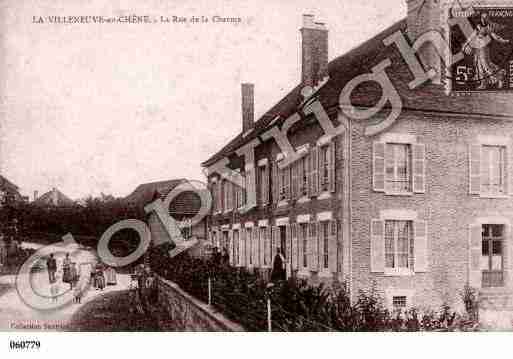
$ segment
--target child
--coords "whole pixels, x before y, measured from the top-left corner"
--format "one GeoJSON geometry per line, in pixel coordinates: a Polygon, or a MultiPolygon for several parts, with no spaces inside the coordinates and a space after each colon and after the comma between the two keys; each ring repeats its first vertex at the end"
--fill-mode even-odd
{"type": "Polygon", "coordinates": [[[74,303],[80,304],[81,302],[82,296],[83,292],[82,294],[83,289],[82,286],[78,285],[76,285],[74,289],[74,303]]]}
{"type": "Polygon", "coordinates": [[[56,303],[58,301],[59,289],[60,291],[58,279],[57,277],[55,282],[51,284],[50,291],[51,295],[52,303],[56,303]]]}

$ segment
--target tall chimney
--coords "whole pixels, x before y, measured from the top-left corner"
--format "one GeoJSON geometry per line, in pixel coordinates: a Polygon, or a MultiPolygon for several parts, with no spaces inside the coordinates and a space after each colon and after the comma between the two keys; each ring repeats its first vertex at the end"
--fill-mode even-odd
{"type": "Polygon", "coordinates": [[[53,186],[52,193],[52,201],[55,206],[59,205],[58,204],[58,193],[56,188],[54,187],[53,186]]]}
{"type": "MultiPolygon", "coordinates": [[[[407,32],[412,44],[423,34],[431,30],[440,31],[441,29],[441,14],[442,10],[440,4],[440,0],[406,0],[407,4],[407,32]]],[[[433,69],[437,72],[437,76],[432,80],[436,83],[439,83],[441,79],[441,67],[442,63],[439,55],[433,44],[426,44],[418,50],[418,54],[426,71],[433,69]]]]}
{"type": "Polygon", "coordinates": [[[36,189],[34,192],[34,201],[36,201],[38,197],[38,192],[36,189]]]}
{"type": "Polygon", "coordinates": [[[305,14],[303,17],[303,24],[300,30],[302,38],[302,82],[303,86],[308,86],[315,87],[322,79],[328,75],[328,31],[324,23],[314,22],[314,15],[305,14]]]}
{"type": "Polygon", "coordinates": [[[253,128],[254,122],[254,84],[248,83],[241,84],[242,104],[242,126],[243,134],[253,128]]]}

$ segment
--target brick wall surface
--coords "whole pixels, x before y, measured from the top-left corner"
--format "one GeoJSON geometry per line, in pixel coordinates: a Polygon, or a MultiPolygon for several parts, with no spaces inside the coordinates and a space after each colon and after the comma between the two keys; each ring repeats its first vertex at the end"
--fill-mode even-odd
{"type": "MultiPolygon", "coordinates": [[[[508,217],[513,222],[513,202],[512,198],[498,199],[490,199],[480,198],[469,194],[469,144],[474,143],[478,135],[508,136],[513,141],[513,122],[508,120],[473,119],[422,115],[407,113],[386,132],[411,134],[417,136],[417,141],[426,145],[426,194],[415,194],[411,196],[391,196],[372,191],[372,143],[377,138],[363,136],[364,123],[353,123],[351,132],[352,148],[351,177],[351,210],[353,296],[360,289],[366,290],[375,282],[379,290],[383,291],[388,288],[414,290],[413,304],[420,307],[436,307],[445,302],[455,305],[461,305],[459,293],[467,282],[469,225],[479,217],[494,216],[508,217]],[[417,211],[418,218],[427,221],[428,238],[429,272],[403,277],[386,277],[382,274],[370,273],[370,218],[379,218],[379,211],[386,209],[407,209],[417,211]]],[[[507,253],[513,244],[510,233],[505,241],[506,249],[505,267],[509,266],[507,253]]],[[[511,150],[509,156],[509,171],[513,169],[511,150]]]]}

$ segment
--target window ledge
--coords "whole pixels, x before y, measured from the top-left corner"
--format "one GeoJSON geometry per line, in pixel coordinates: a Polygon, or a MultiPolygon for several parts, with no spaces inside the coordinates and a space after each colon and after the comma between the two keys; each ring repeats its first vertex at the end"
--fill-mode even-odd
{"type": "Polygon", "coordinates": [[[333,276],[331,272],[329,270],[325,269],[323,270],[321,270],[318,274],[319,277],[325,278],[329,278],[333,276]]]}
{"type": "Polygon", "coordinates": [[[308,196],[304,196],[302,197],[296,201],[298,202],[296,203],[303,203],[310,202],[310,198],[306,197],[308,196]]]}
{"type": "Polygon", "coordinates": [[[385,195],[390,196],[412,196],[415,194],[412,192],[385,192],[385,195]]]}
{"type": "Polygon", "coordinates": [[[482,193],[478,196],[481,198],[496,199],[509,199],[510,197],[509,195],[503,194],[486,194],[482,193]]]}
{"type": "Polygon", "coordinates": [[[279,207],[283,207],[288,205],[288,200],[280,200],[277,205],[279,207]]]}
{"type": "Polygon", "coordinates": [[[316,198],[319,200],[328,199],[332,197],[330,192],[328,191],[324,191],[316,198]]]}
{"type": "Polygon", "coordinates": [[[397,269],[385,269],[384,274],[386,276],[413,276],[414,274],[414,272],[412,270],[408,269],[401,270],[397,269]]]}
{"type": "Polygon", "coordinates": [[[309,270],[305,269],[302,269],[297,272],[297,274],[298,276],[309,277],[311,274],[309,270]]]}

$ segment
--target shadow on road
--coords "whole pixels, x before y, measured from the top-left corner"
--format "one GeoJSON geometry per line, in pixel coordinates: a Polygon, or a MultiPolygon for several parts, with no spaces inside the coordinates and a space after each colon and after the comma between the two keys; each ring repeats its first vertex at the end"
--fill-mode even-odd
{"type": "Polygon", "coordinates": [[[90,302],[83,305],[71,318],[67,327],[69,331],[159,331],[157,320],[153,318],[145,313],[135,310],[133,301],[130,296],[127,290],[104,293],[90,302]]]}

